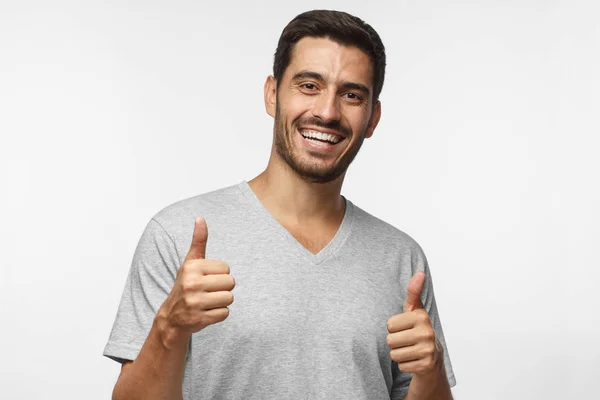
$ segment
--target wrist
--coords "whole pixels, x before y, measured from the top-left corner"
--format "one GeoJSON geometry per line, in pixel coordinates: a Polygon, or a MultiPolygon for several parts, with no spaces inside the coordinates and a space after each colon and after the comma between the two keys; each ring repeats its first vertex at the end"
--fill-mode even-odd
{"type": "Polygon", "coordinates": [[[443,347],[438,343],[436,338],[436,356],[435,363],[432,369],[421,373],[413,373],[413,375],[410,386],[410,392],[418,398],[429,398],[436,395],[444,385],[447,385],[447,380],[445,371],[443,347]]]}
{"type": "Polygon", "coordinates": [[[163,348],[170,350],[184,346],[187,346],[191,335],[180,328],[172,324],[164,311],[160,309],[155,318],[153,324],[156,329],[159,341],[163,348]]]}

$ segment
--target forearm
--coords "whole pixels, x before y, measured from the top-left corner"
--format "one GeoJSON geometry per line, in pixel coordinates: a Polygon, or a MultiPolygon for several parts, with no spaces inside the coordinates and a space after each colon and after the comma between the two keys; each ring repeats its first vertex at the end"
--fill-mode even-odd
{"type": "Polygon", "coordinates": [[[407,395],[405,396],[403,400],[453,400],[443,360],[443,356],[441,353],[435,369],[425,374],[414,374],[411,381],[407,395]]]}
{"type": "Polygon", "coordinates": [[[112,400],[133,400],[137,399],[154,400],[182,400],[182,381],[189,336],[177,335],[167,327],[159,312],[155,320],[147,338],[137,358],[123,369],[113,391],[112,400]]]}

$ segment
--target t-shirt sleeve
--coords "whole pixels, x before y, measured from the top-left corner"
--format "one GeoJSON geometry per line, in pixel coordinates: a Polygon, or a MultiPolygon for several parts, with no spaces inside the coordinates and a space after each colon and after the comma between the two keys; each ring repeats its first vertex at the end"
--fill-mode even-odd
{"type": "Polygon", "coordinates": [[[127,278],[110,336],[102,354],[118,362],[135,359],[144,343],[153,323],[156,313],[172,289],[179,266],[179,259],[176,248],[171,238],[165,230],[155,219],[151,219],[144,231],[137,245],[127,278]]]}
{"type": "MultiPolygon", "coordinates": [[[[411,276],[418,271],[424,271],[426,274],[426,278],[421,296],[421,300],[424,307],[428,314],[436,335],[444,349],[444,361],[446,372],[450,387],[454,387],[456,382],[442,327],[440,317],[438,313],[433,287],[433,282],[428,264],[423,252],[419,247],[412,253],[411,268],[411,276]]],[[[391,400],[398,400],[402,399],[407,395],[410,383],[412,378],[412,374],[406,373],[400,371],[396,362],[392,361],[392,369],[393,381],[391,393],[391,400]]],[[[406,294],[407,293],[403,293],[403,299],[406,294]]],[[[408,281],[411,278],[407,276],[408,281]]]]}

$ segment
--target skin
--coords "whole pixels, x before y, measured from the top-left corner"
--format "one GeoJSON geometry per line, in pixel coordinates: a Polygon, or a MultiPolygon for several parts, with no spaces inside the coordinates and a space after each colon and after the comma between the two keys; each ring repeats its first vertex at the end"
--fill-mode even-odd
{"type": "MultiPolygon", "coordinates": [[[[268,165],[264,171],[248,183],[259,199],[274,217],[308,249],[316,254],[333,238],[343,218],[345,205],[340,193],[346,171],[366,139],[372,136],[381,116],[381,104],[373,100],[372,66],[367,55],[355,47],[345,46],[324,38],[303,38],[295,45],[290,64],[278,83],[271,75],[264,84],[264,100],[267,113],[274,118],[273,143],[268,165]],[[307,127],[319,131],[328,131],[345,137],[330,153],[307,145],[298,130],[307,127]]],[[[227,265],[219,261],[205,259],[208,230],[204,218],[197,218],[191,245],[183,265],[179,268],[173,288],[158,312],[148,336],[136,360],[124,363],[113,393],[113,399],[180,399],[185,355],[191,334],[207,326],[227,320],[229,306],[234,300],[232,292],[235,283],[227,265]]],[[[406,400],[452,399],[443,367],[443,349],[438,346],[427,314],[420,303],[420,296],[425,278],[417,273],[410,284],[403,313],[389,318],[387,342],[392,359],[398,362],[401,370],[414,373],[406,400]]]]}
{"type": "Polygon", "coordinates": [[[325,39],[304,38],[298,43],[291,64],[286,71],[278,88],[272,76],[268,78],[266,84],[266,100],[267,112],[275,118],[274,131],[274,147],[278,156],[284,160],[299,177],[309,183],[329,183],[344,174],[360,149],[365,138],[371,137],[379,119],[381,103],[377,103],[374,116],[370,84],[372,71],[368,58],[356,48],[350,48],[325,39]],[[316,130],[329,130],[347,138],[337,146],[346,145],[330,157],[319,152],[303,151],[306,146],[299,145],[298,130],[303,127],[311,127],[316,130]],[[275,114],[272,113],[273,94],[275,97],[275,114]],[[325,66],[321,65],[324,58],[328,58],[325,66]]]}
{"type": "Polygon", "coordinates": [[[332,239],[343,218],[345,205],[340,195],[346,170],[360,149],[364,140],[372,136],[381,116],[381,104],[373,100],[372,66],[368,56],[357,48],[345,46],[324,38],[303,38],[296,44],[289,64],[279,82],[269,75],[264,86],[265,111],[275,119],[271,155],[265,171],[248,182],[256,195],[275,218],[312,252],[316,253],[332,239]],[[343,141],[337,144],[335,150],[327,154],[309,149],[298,132],[298,127],[309,127],[315,130],[335,132],[345,137],[343,141]]]}

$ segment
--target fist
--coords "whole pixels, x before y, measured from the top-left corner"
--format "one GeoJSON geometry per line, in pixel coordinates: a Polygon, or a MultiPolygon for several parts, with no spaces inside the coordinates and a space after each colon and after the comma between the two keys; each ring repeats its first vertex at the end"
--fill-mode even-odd
{"type": "Polygon", "coordinates": [[[389,318],[387,322],[388,333],[386,341],[391,350],[390,355],[393,361],[397,362],[399,369],[403,372],[419,374],[423,374],[434,370],[442,358],[441,353],[441,345],[435,336],[435,332],[431,324],[429,317],[422,304],[420,299],[425,279],[425,272],[417,272],[410,281],[404,306],[403,313],[389,318]]]}
{"type": "Polygon", "coordinates": [[[169,326],[179,333],[191,334],[211,325],[225,320],[229,314],[228,306],[233,303],[234,298],[231,292],[235,286],[235,280],[230,274],[229,266],[223,262],[205,259],[208,234],[205,218],[199,217],[195,221],[192,243],[183,264],[178,271],[174,285],[169,295],[163,304],[160,312],[169,326]]]}

